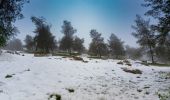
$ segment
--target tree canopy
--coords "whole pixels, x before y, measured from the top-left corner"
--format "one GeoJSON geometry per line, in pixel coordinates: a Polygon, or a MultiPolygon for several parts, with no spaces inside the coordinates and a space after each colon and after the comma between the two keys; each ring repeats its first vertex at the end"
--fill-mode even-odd
{"type": "Polygon", "coordinates": [[[0,0],[0,47],[3,46],[10,37],[19,32],[15,26],[13,24],[17,19],[21,19],[23,18],[23,14],[21,12],[23,5],[25,2],[29,2],[29,0],[0,0]]]}

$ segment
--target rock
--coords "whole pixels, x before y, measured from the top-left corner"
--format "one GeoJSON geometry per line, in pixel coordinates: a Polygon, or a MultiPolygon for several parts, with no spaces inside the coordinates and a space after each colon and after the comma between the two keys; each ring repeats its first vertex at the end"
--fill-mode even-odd
{"type": "Polygon", "coordinates": [[[137,89],[138,92],[142,92],[142,90],[141,89],[137,89]]]}
{"type": "Polygon", "coordinates": [[[83,60],[84,63],[88,63],[88,61],[85,61],[83,60]]]}
{"type": "Polygon", "coordinates": [[[72,93],[76,90],[68,88],[67,91],[68,89],[69,93],[72,93]]]}
{"type": "Polygon", "coordinates": [[[147,91],[144,93],[147,95],[151,94],[147,91]]]}
{"type": "Polygon", "coordinates": [[[139,76],[135,77],[138,78],[142,78],[139,76]]]}
{"type": "Polygon", "coordinates": [[[139,99],[139,97],[134,97],[134,99],[139,99]]]}
{"type": "Polygon", "coordinates": [[[127,59],[122,61],[125,62],[123,63],[130,64],[130,60],[129,62],[127,59]]]}
{"type": "Polygon", "coordinates": [[[57,100],[61,100],[61,95],[57,94],[51,94],[48,99],[49,100],[53,99],[57,100]]]}
{"type": "Polygon", "coordinates": [[[123,65],[123,62],[121,61],[116,63],[119,64],[123,65]]]}
{"type": "Polygon", "coordinates": [[[144,89],[151,88],[149,86],[145,86],[144,89]]]}
{"type": "Polygon", "coordinates": [[[75,60],[78,60],[83,61],[83,58],[77,56],[73,56],[74,61],[75,60]]]}
{"type": "Polygon", "coordinates": [[[132,64],[128,63],[125,65],[132,66],[132,64]]]}
{"type": "Polygon", "coordinates": [[[6,75],[5,78],[11,78],[13,76],[11,75],[6,75]]]}
{"type": "Polygon", "coordinates": [[[123,71],[130,73],[137,74],[142,74],[142,71],[138,69],[134,69],[123,68],[122,67],[123,71]]]}

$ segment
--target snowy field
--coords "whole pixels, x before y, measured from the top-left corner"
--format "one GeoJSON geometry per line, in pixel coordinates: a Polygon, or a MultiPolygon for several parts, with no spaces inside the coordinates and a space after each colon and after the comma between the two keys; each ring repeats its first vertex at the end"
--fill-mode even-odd
{"type": "Polygon", "coordinates": [[[31,54],[24,54],[25,56],[13,54],[3,53],[0,56],[0,100],[56,100],[52,94],[56,94],[61,95],[61,100],[159,100],[158,93],[166,92],[170,87],[170,78],[165,75],[170,72],[170,67],[163,67],[145,66],[136,61],[130,61],[132,66],[123,65],[117,64],[118,60],[104,60],[84,58],[84,59],[89,62],[85,63],[81,61],[72,60],[71,58],[63,58],[58,56],[40,57],[35,57],[31,54]],[[142,74],[135,74],[124,72],[121,67],[133,68],[142,70],[142,74]],[[72,89],[74,91],[68,91],[72,89]]]}

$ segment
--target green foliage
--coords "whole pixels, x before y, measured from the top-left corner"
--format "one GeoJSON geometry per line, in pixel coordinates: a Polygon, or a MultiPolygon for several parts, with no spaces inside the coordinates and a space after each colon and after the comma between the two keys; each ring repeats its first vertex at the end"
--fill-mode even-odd
{"type": "Polygon", "coordinates": [[[84,40],[85,39],[80,39],[79,37],[75,37],[73,41],[73,47],[72,45],[73,50],[78,52],[81,53],[84,51],[85,47],[83,46],[84,40]]]}
{"type": "Polygon", "coordinates": [[[159,32],[159,35],[157,37],[158,41],[159,39],[160,45],[164,44],[165,40],[165,39],[169,33],[170,31],[170,0],[145,0],[146,3],[142,5],[145,7],[149,8],[149,10],[144,14],[150,16],[151,16],[156,19],[158,19],[158,23],[155,25],[153,25],[153,29],[158,32],[159,32]]]}
{"type": "Polygon", "coordinates": [[[122,39],[119,39],[116,35],[112,33],[108,42],[109,42],[109,46],[110,52],[112,56],[112,58],[120,59],[121,57],[125,56],[125,52],[123,44],[124,43],[120,40],[122,39]]]}
{"type": "Polygon", "coordinates": [[[63,20],[62,30],[63,31],[61,31],[64,35],[60,42],[60,49],[63,50],[67,50],[70,54],[71,52],[71,50],[73,46],[73,40],[74,42],[73,38],[73,34],[76,33],[76,29],[73,28],[71,24],[72,23],[66,20],[64,22],[63,20]]]}
{"type": "Polygon", "coordinates": [[[108,53],[108,47],[106,43],[104,43],[104,39],[105,38],[101,37],[101,34],[97,32],[97,31],[93,29],[93,30],[90,31],[90,35],[92,39],[92,42],[90,43],[89,50],[89,54],[93,56],[99,56],[101,59],[102,56],[106,56],[108,53]]]}
{"type": "Polygon", "coordinates": [[[133,36],[138,39],[137,42],[137,43],[143,47],[147,48],[151,57],[152,61],[153,64],[154,62],[154,49],[156,44],[155,40],[155,36],[154,32],[151,28],[150,24],[148,23],[151,21],[147,20],[147,21],[142,18],[141,16],[137,15],[136,17],[135,24],[137,24],[132,26],[132,28],[136,31],[132,33],[133,36]]]}
{"type": "Polygon", "coordinates": [[[2,36],[0,34],[0,47],[4,46],[5,42],[6,44],[6,39],[2,36]]]}
{"type": "Polygon", "coordinates": [[[36,28],[34,32],[35,34],[36,32],[36,34],[34,38],[34,43],[36,44],[35,47],[36,47],[36,51],[47,53],[51,52],[49,51],[54,51],[52,50],[56,47],[56,43],[55,36],[53,36],[50,30],[51,26],[47,24],[47,23],[43,17],[38,18],[36,17],[31,17],[32,22],[35,24],[36,28]]]}
{"type": "Polygon", "coordinates": [[[28,0],[0,0],[0,47],[5,45],[6,42],[9,38],[17,33],[18,33],[18,32],[17,28],[13,25],[13,21],[14,22],[18,19],[24,18],[23,17],[23,15],[21,13],[22,8],[24,3],[30,1],[28,0]]]}
{"type": "Polygon", "coordinates": [[[26,35],[25,41],[24,39],[26,45],[24,46],[26,47],[28,52],[34,51],[35,46],[33,37],[29,35],[26,35]]]}

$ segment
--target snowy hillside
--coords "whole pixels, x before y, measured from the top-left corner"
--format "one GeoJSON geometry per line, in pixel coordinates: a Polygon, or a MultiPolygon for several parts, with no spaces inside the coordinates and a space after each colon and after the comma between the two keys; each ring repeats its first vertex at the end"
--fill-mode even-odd
{"type": "Polygon", "coordinates": [[[61,95],[61,100],[137,100],[159,100],[158,93],[166,92],[170,87],[170,78],[165,76],[170,72],[170,67],[162,67],[146,66],[142,65],[136,61],[130,61],[132,66],[117,64],[118,60],[105,60],[84,58],[87,62],[77,61],[70,58],[63,58],[58,56],[40,57],[35,57],[31,54],[18,55],[14,54],[3,53],[0,57],[0,100],[55,100],[55,94],[61,95]],[[135,74],[126,72],[121,69],[125,67],[131,69],[133,68],[141,70],[143,74],[135,74]]]}

